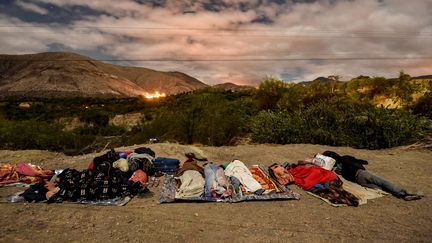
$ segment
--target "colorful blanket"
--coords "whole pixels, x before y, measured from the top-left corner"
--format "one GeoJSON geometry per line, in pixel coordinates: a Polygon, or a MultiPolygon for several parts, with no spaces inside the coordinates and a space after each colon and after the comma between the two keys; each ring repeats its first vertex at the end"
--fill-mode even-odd
{"type": "Polygon", "coordinates": [[[52,170],[46,170],[38,166],[33,165],[26,163],[20,163],[16,165],[6,164],[0,164],[0,186],[2,186],[14,183],[19,183],[17,182],[28,184],[33,184],[41,181],[44,179],[48,179],[52,177],[54,173],[52,170]]]}
{"type": "Polygon", "coordinates": [[[165,175],[165,179],[161,191],[159,202],[162,203],[169,203],[179,201],[184,201],[207,202],[235,202],[248,201],[271,200],[289,200],[294,199],[298,200],[301,196],[288,188],[285,192],[275,193],[277,192],[266,194],[261,195],[249,194],[238,194],[231,197],[222,199],[223,198],[201,197],[180,198],[176,198],[176,181],[173,175],[165,175]]]}
{"type": "Polygon", "coordinates": [[[253,178],[259,182],[264,190],[273,190],[277,192],[281,192],[281,191],[274,181],[259,167],[258,166],[254,166],[249,169],[253,176],[253,178]]]}

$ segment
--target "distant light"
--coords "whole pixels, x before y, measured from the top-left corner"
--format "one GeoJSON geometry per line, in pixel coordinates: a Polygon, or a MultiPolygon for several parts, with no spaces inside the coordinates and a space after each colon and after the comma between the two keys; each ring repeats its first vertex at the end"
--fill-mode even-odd
{"type": "Polygon", "coordinates": [[[164,93],[159,93],[159,91],[155,91],[154,93],[150,93],[146,92],[144,95],[145,98],[150,99],[158,98],[162,97],[166,97],[166,94],[164,93]]]}

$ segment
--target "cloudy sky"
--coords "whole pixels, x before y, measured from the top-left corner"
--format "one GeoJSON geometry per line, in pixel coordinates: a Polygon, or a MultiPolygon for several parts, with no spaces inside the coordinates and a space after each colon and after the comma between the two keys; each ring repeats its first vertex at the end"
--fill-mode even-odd
{"type": "Polygon", "coordinates": [[[67,51],[79,53],[100,60],[123,65],[141,66],[163,71],[182,71],[209,84],[232,82],[239,84],[257,84],[266,76],[283,79],[288,82],[314,79],[319,76],[340,75],[344,80],[360,75],[395,77],[401,69],[413,76],[432,74],[432,0],[210,0],[119,0],[115,1],[99,0],[0,0],[0,54],[22,54],[52,51],[67,51]]]}

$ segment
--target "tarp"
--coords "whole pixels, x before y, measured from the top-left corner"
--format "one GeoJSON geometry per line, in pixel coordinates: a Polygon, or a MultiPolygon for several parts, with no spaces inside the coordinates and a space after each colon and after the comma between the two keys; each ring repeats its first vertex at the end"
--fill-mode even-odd
{"type": "MultiPolygon", "coordinates": [[[[71,201],[63,201],[63,203],[85,204],[97,205],[110,206],[123,206],[127,204],[132,198],[133,197],[127,196],[125,197],[119,197],[111,199],[101,200],[91,200],[71,201]]],[[[20,192],[15,193],[6,197],[6,201],[9,202],[17,203],[24,202],[28,202],[20,195],[25,192],[24,191],[20,191],[20,192]]],[[[41,201],[44,202],[48,202],[46,201],[41,201]]]]}

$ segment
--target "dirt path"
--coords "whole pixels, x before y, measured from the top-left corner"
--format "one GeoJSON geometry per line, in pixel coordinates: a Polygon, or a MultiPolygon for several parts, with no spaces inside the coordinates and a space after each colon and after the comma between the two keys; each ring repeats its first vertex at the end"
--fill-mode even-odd
{"type": "MultiPolygon", "coordinates": [[[[330,149],[341,154],[349,154],[369,161],[369,170],[414,192],[420,191],[427,195],[422,200],[408,202],[388,196],[370,201],[365,205],[355,208],[347,207],[335,208],[316,198],[310,196],[294,185],[289,187],[302,195],[299,201],[280,201],[246,202],[232,204],[214,203],[188,203],[158,204],[159,188],[152,189],[154,196],[145,198],[134,198],[130,203],[123,207],[79,205],[75,204],[24,204],[0,203],[0,242],[51,242],[62,241],[83,242],[87,241],[96,242],[231,242],[326,242],[330,241],[419,242],[430,242],[432,238],[432,178],[432,151],[407,151],[400,148],[376,151],[314,145],[243,145],[234,147],[201,147],[212,162],[221,163],[237,158],[248,164],[282,162],[287,161],[294,162],[305,157],[330,149]]],[[[72,157],[44,151],[0,151],[0,162],[7,163],[30,162],[39,164],[47,168],[71,168],[84,169],[96,154],[72,157]]],[[[173,144],[151,144],[150,146],[158,156],[175,157],[182,160],[184,146],[173,144]]],[[[4,196],[17,189],[13,188],[0,188],[0,196],[4,196]]]]}

